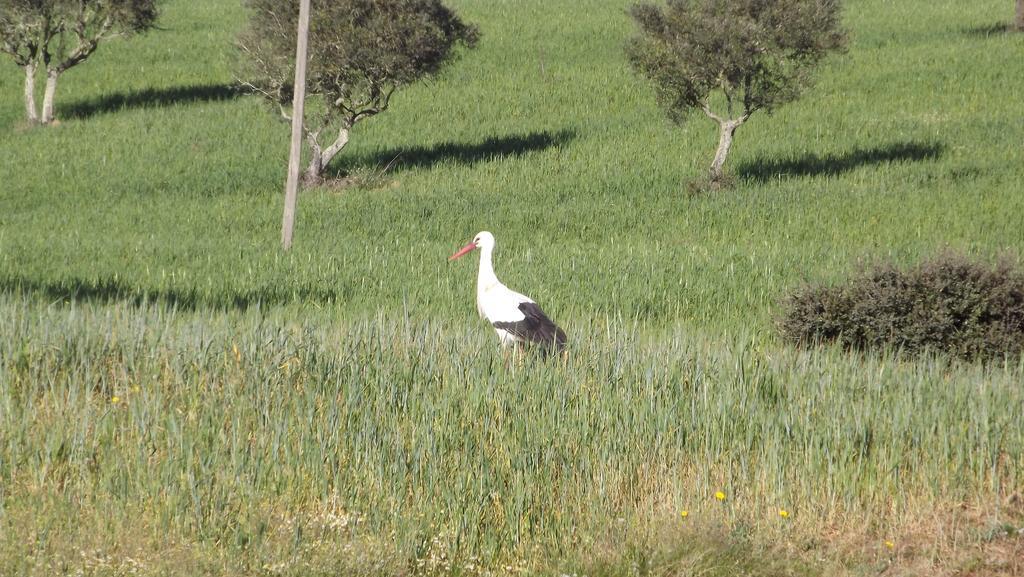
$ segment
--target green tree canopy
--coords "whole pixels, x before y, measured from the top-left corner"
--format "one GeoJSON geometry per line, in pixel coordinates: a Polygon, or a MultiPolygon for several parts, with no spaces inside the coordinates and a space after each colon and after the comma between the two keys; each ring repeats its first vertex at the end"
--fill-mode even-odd
{"type": "MultiPolygon", "coordinates": [[[[439,72],[453,58],[457,45],[474,46],[478,37],[478,29],[465,23],[439,0],[312,0],[307,78],[307,92],[312,100],[305,122],[306,139],[312,150],[313,159],[304,177],[308,181],[317,181],[329,162],[347,144],[351,128],[362,120],[387,110],[392,94],[402,87],[439,72]],[[325,149],[319,136],[326,130],[337,131],[337,137],[325,149]]],[[[287,118],[293,94],[296,37],[299,0],[246,0],[251,13],[249,25],[239,38],[241,57],[238,67],[239,79],[281,107],[282,114],[287,118]]]]}
{"type": "Polygon", "coordinates": [[[94,53],[101,42],[114,37],[129,35],[147,30],[154,26],[158,15],[156,0],[1,0],[0,5],[0,51],[7,54],[25,70],[25,103],[28,120],[48,124],[54,120],[54,101],[58,78],[63,72],[81,63],[94,53]],[[36,110],[35,87],[36,72],[41,68],[45,70],[47,77],[41,116],[36,110]]]}
{"type": "Polygon", "coordinates": [[[627,44],[628,58],[635,69],[654,83],[658,99],[673,120],[681,123],[691,110],[700,110],[720,125],[721,141],[711,171],[712,181],[718,181],[722,175],[722,167],[735,130],[756,111],[769,111],[796,98],[811,82],[814,68],[828,53],[843,47],[846,38],[840,26],[840,8],[838,0],[668,0],[667,5],[641,3],[632,7],[631,14],[640,31],[627,44]]]}

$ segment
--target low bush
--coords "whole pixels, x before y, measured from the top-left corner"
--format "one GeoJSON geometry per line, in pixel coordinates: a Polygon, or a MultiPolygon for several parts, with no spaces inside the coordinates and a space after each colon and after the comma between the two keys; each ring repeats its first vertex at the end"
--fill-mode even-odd
{"type": "Polygon", "coordinates": [[[1007,261],[992,265],[974,261],[963,255],[948,253],[933,258],[909,270],[902,270],[890,264],[878,265],[838,286],[804,285],[786,296],[778,326],[785,339],[805,343],[835,341],[851,348],[868,349],[889,346],[911,352],[940,351],[966,359],[985,358],[1020,353],[1024,348],[1024,273],[1007,261]]]}

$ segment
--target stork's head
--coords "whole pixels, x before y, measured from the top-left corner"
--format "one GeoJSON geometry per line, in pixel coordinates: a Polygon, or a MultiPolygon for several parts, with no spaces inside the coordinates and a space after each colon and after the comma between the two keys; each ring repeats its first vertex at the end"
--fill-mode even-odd
{"type": "Polygon", "coordinates": [[[468,244],[448,259],[451,261],[461,257],[476,249],[492,249],[494,245],[494,237],[490,232],[482,231],[475,236],[472,242],[468,244]]]}

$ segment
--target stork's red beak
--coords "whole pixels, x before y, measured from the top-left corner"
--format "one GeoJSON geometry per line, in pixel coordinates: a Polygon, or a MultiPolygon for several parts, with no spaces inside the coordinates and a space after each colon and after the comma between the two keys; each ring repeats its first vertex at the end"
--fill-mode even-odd
{"type": "Polygon", "coordinates": [[[448,260],[452,261],[461,257],[468,253],[477,248],[475,243],[470,243],[451,256],[448,260]]]}

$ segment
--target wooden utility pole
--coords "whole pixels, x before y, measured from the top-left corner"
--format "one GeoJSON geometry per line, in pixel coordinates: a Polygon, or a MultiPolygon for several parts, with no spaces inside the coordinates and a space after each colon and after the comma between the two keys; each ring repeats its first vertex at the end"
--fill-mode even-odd
{"type": "Polygon", "coordinates": [[[298,27],[296,59],[296,65],[292,117],[292,129],[289,165],[286,187],[282,229],[282,242],[284,251],[290,250],[293,235],[300,165],[302,131],[304,120],[304,108],[306,85],[306,75],[308,48],[308,38],[310,14],[310,0],[300,0],[300,9],[298,27]]]}

